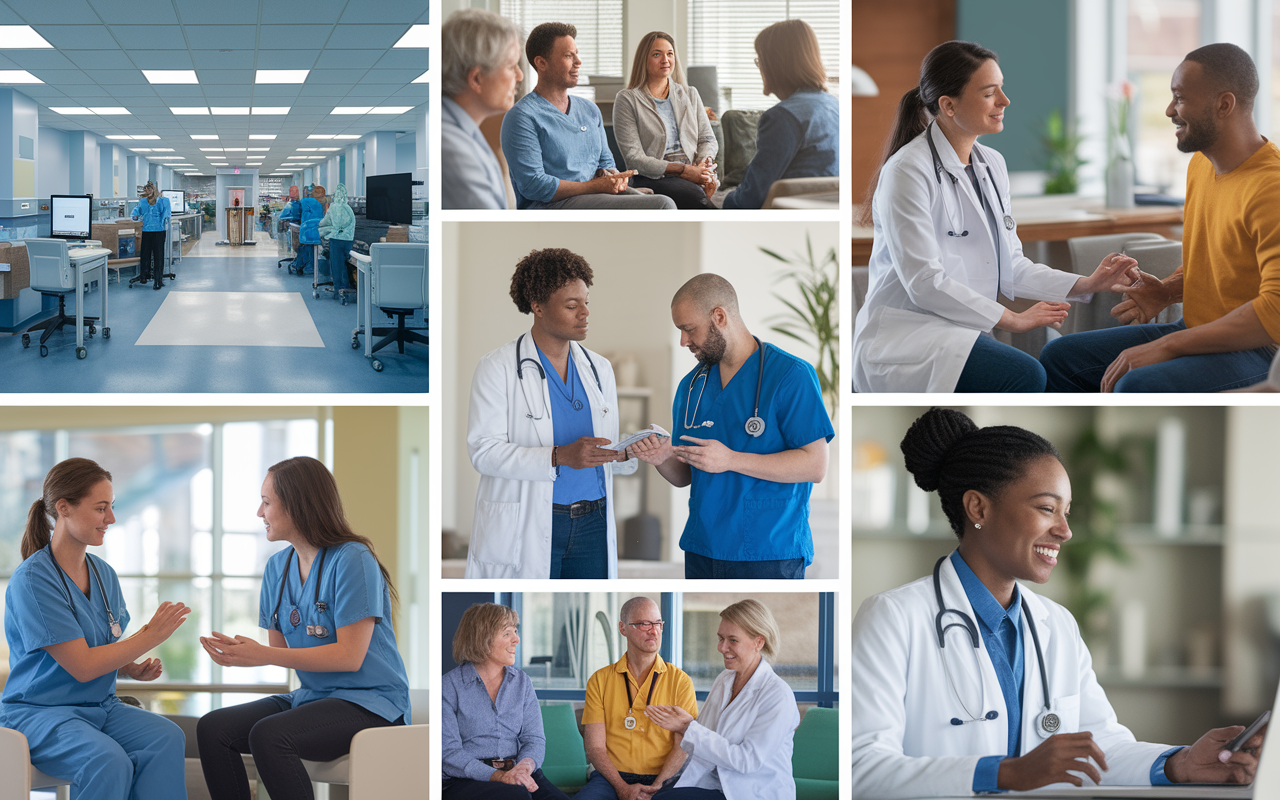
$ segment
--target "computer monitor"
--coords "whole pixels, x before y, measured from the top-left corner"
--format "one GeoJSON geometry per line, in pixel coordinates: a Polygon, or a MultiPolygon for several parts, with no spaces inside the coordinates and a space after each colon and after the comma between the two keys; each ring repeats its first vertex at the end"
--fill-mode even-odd
{"type": "Polygon", "coordinates": [[[185,199],[185,192],[181,190],[163,190],[162,195],[170,200],[171,214],[180,214],[186,212],[185,199]]]}
{"type": "Polygon", "coordinates": [[[412,224],[412,173],[396,173],[398,174],[366,176],[366,218],[396,224],[412,224]]]}
{"type": "Polygon", "coordinates": [[[52,195],[50,201],[51,238],[86,241],[91,235],[91,195],[52,195]]]}

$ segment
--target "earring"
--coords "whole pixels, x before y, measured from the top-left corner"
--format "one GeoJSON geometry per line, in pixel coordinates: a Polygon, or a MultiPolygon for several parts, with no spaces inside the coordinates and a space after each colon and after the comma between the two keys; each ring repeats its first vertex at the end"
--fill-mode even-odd
{"type": "Polygon", "coordinates": [[[983,526],[979,523],[975,523],[974,527],[976,528],[974,529],[981,530],[983,526]]]}

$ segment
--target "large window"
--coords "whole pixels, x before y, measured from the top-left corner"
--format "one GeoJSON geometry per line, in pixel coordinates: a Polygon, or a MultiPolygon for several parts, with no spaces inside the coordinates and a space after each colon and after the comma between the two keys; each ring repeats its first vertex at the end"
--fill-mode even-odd
{"type": "Polygon", "coordinates": [[[1173,72],[1186,54],[1201,45],[1201,0],[1129,0],[1127,19],[1127,72],[1138,92],[1133,120],[1134,124],[1135,165],[1138,183],[1156,187],[1159,192],[1181,197],[1185,195],[1186,171],[1192,155],[1178,152],[1172,123],[1164,113],[1171,99],[1170,84],[1173,72]]]}
{"type": "Polygon", "coordinates": [[[834,81],[839,77],[840,35],[840,4],[834,0],[688,0],[688,23],[689,39],[684,60],[686,66],[717,66],[717,82],[726,98],[722,109],[765,109],[777,102],[777,97],[762,95],[763,84],[755,60],[754,40],[757,34],[771,23],[792,19],[804,19],[816,33],[829,80],[834,81]]]}
{"type": "Polygon", "coordinates": [[[623,16],[622,0],[501,0],[500,13],[515,22],[522,30],[525,36],[538,25],[545,22],[561,22],[574,25],[578,34],[575,41],[583,63],[580,72],[584,78],[591,75],[625,77],[623,69],[629,69],[629,54],[623,54],[622,20],[623,16]]]}
{"type": "MultiPolygon", "coordinates": [[[[57,462],[73,455],[93,459],[113,474],[116,518],[99,553],[119,574],[133,631],[149,620],[161,601],[180,601],[194,609],[186,623],[157,652],[165,667],[162,680],[147,687],[152,706],[167,713],[201,714],[211,708],[261,696],[237,698],[206,692],[164,691],[164,683],[217,686],[224,682],[223,670],[204,655],[197,638],[211,630],[251,636],[260,635],[258,605],[261,577],[267,558],[282,546],[267,542],[261,521],[256,516],[262,478],[269,466],[290,456],[318,456],[318,422],[313,419],[64,431],[21,431],[0,433],[0,591],[20,561],[19,544],[30,504],[40,496],[45,473],[57,462]]],[[[288,674],[280,667],[235,670],[235,683],[284,685],[288,674]]]]}

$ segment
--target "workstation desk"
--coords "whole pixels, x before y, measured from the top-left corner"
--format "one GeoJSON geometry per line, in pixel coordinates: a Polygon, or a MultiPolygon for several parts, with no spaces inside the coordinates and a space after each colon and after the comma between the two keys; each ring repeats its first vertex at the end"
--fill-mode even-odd
{"type": "MultiPolygon", "coordinates": [[[[84,328],[84,303],[85,287],[88,282],[97,280],[100,299],[100,314],[98,320],[104,339],[110,339],[110,331],[108,319],[107,261],[112,252],[104,247],[90,247],[68,248],[68,260],[75,271],[76,329],[76,357],[83,360],[88,354],[84,344],[85,335],[84,328]]],[[[24,332],[21,337],[24,349],[30,345],[30,335],[24,332]]],[[[47,345],[40,344],[40,353],[43,358],[48,355],[47,345]]],[[[96,329],[95,325],[91,330],[90,336],[96,329]]],[[[35,325],[37,321],[27,321],[35,325]]]]}

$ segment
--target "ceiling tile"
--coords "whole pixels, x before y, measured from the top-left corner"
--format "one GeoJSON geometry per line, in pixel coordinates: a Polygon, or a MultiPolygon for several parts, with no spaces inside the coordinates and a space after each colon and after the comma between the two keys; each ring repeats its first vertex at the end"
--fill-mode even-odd
{"type": "MultiPolygon", "coordinates": [[[[303,50],[307,49],[318,50],[323,48],[335,30],[333,24],[299,24],[277,25],[264,24],[259,27],[259,43],[281,50],[303,50]]],[[[317,22],[313,15],[308,7],[305,17],[307,22],[317,22]]],[[[342,35],[340,28],[337,35],[342,35]]]]}
{"type": "Polygon", "coordinates": [[[211,104],[218,105],[234,105],[225,101],[229,98],[241,99],[246,103],[251,100],[252,92],[252,87],[247,85],[237,85],[227,84],[225,85],[209,85],[204,87],[204,96],[210,99],[211,104]],[[213,102],[216,98],[217,102],[213,102]]]}
{"type": "Polygon", "coordinates": [[[192,49],[199,50],[230,49],[242,49],[251,50],[257,46],[257,34],[255,25],[185,25],[186,39],[192,49]]]}
{"type": "Polygon", "coordinates": [[[254,50],[232,50],[225,52],[218,50],[192,50],[192,56],[195,67],[200,70],[207,69],[251,69],[254,63],[254,50]]]}
{"type": "Polygon", "coordinates": [[[336,50],[331,48],[321,52],[316,68],[327,69],[339,68],[360,69],[367,69],[374,66],[382,52],[374,50],[336,50]]]}
{"type": "Polygon", "coordinates": [[[187,43],[182,34],[182,27],[175,25],[139,25],[131,23],[112,25],[111,32],[123,48],[130,49],[150,49],[154,48],[173,49],[177,48],[186,49],[187,43]]]}
{"type": "Polygon", "coordinates": [[[79,69],[68,69],[64,70],[54,69],[48,69],[42,70],[38,69],[31,72],[47,84],[55,86],[64,85],[95,84],[96,82],[91,76],[79,69]]]}
{"type": "MultiPolygon", "coordinates": [[[[259,0],[222,0],[216,3],[211,3],[206,0],[173,0],[184,25],[217,24],[224,23],[228,20],[247,19],[256,20],[259,12],[259,0]]],[[[280,4],[287,6],[293,15],[311,13],[306,9],[301,9],[295,4],[280,4]]],[[[269,6],[274,3],[264,3],[269,6]]]]}
{"type": "Polygon", "coordinates": [[[0,68],[7,69],[15,69],[19,68],[17,64],[5,56],[0,54],[0,68]]]}
{"type": "Polygon", "coordinates": [[[427,9],[427,0],[364,0],[349,4],[340,21],[344,23],[414,23],[427,9]]]}
{"type": "Polygon", "coordinates": [[[159,102],[155,90],[149,85],[121,85],[111,86],[108,90],[111,96],[119,98],[130,98],[131,101],[136,100],[150,99],[159,102]]]}
{"type": "Polygon", "coordinates": [[[14,50],[6,51],[4,55],[19,68],[31,70],[41,68],[72,69],[78,66],[58,51],[46,49],[42,50],[14,50]]]}
{"type": "Polygon", "coordinates": [[[89,0],[99,17],[109,25],[127,25],[176,24],[178,21],[171,0],[89,0]]]}
{"type": "Polygon", "coordinates": [[[97,14],[85,0],[41,0],[37,2],[20,2],[13,5],[27,23],[37,28],[37,32],[52,42],[45,30],[40,29],[43,24],[55,25],[72,20],[97,20],[97,14]]]}
{"type": "Polygon", "coordinates": [[[46,26],[37,26],[37,30],[51,45],[60,50],[105,48],[113,47],[116,43],[106,26],[96,25],[50,25],[46,26]]]}
{"type": "Polygon", "coordinates": [[[24,20],[4,3],[0,2],[0,24],[24,24],[24,20]]]}
{"type": "Polygon", "coordinates": [[[260,69],[311,69],[318,65],[317,60],[320,51],[316,49],[301,49],[297,50],[277,49],[268,50],[262,49],[257,52],[256,67],[260,69]]]}
{"type": "Polygon", "coordinates": [[[113,50],[76,50],[64,51],[66,56],[83,69],[95,72],[99,70],[133,70],[138,80],[145,82],[145,78],[137,71],[136,67],[123,51],[117,49],[113,50]]]}
{"type": "Polygon", "coordinates": [[[354,88],[355,82],[345,82],[343,83],[327,83],[302,86],[299,98],[320,98],[329,99],[344,96],[354,88]]]}
{"type": "Polygon", "coordinates": [[[277,100],[292,100],[300,94],[301,85],[269,85],[265,84],[253,86],[253,95],[256,105],[283,105],[277,100]],[[258,102],[264,99],[274,101],[269,103],[258,102]]]}
{"type": "MultiPolygon", "coordinates": [[[[335,24],[349,0],[307,0],[304,13],[307,21],[316,23],[335,24]]],[[[292,3],[263,3],[261,22],[265,24],[281,24],[288,25],[296,21],[300,15],[299,5],[292,3]]]]}
{"type": "Polygon", "coordinates": [[[392,47],[407,30],[406,25],[344,25],[328,42],[327,49],[337,50],[374,49],[381,50],[392,47]]]}
{"type": "Polygon", "coordinates": [[[307,85],[316,85],[346,83],[354,83],[361,80],[367,71],[366,69],[313,69],[308,77],[307,85]]]}
{"type": "Polygon", "coordinates": [[[198,85],[180,84],[147,85],[155,95],[167,101],[173,101],[171,105],[198,105],[201,103],[175,102],[177,101],[200,100],[204,96],[202,87],[198,85]]]}
{"type": "Polygon", "coordinates": [[[372,69],[363,77],[362,82],[370,82],[405,85],[411,82],[422,74],[422,70],[418,69],[372,69]]]}
{"type": "Polygon", "coordinates": [[[138,69],[95,69],[88,67],[89,72],[102,86],[125,85],[129,84],[140,85],[150,85],[138,69]]]}
{"type": "Polygon", "coordinates": [[[126,51],[132,63],[140,70],[163,69],[193,69],[193,64],[190,53],[186,50],[156,50],[152,51],[135,49],[126,51]]]}

